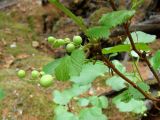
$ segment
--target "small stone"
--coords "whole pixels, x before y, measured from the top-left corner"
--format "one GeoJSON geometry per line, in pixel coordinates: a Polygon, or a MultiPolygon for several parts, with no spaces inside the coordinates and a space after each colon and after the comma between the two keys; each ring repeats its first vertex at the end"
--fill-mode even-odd
{"type": "Polygon", "coordinates": [[[32,41],[32,46],[35,48],[39,47],[39,42],[37,41],[32,41]]]}

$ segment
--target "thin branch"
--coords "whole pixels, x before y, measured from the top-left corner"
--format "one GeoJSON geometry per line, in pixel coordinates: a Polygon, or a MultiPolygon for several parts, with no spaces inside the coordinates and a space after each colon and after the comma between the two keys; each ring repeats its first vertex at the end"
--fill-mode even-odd
{"type": "Polygon", "coordinates": [[[160,102],[160,99],[155,98],[151,96],[144,91],[142,89],[129,79],[116,68],[105,56],[101,54],[102,59],[107,66],[111,68],[112,68],[113,71],[122,78],[136,89],[141,93],[147,98],[153,101],[155,101],[160,102]]]}

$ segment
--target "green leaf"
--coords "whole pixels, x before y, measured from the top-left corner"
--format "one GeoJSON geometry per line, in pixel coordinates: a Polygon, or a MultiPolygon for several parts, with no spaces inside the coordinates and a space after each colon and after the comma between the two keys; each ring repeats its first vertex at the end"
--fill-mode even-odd
{"type": "Polygon", "coordinates": [[[85,54],[83,50],[77,49],[76,50],[72,52],[71,56],[71,60],[70,63],[71,61],[70,66],[70,76],[72,76],[79,75],[82,69],[82,65],[84,64],[85,58],[85,54]]]}
{"type": "Polygon", "coordinates": [[[89,98],[91,105],[96,106],[94,107],[99,107],[99,103],[100,105],[98,96],[93,96],[89,97],[89,98]]]}
{"type": "Polygon", "coordinates": [[[69,74],[70,74],[69,70],[70,64],[69,66],[70,61],[70,57],[69,56],[65,56],[62,60],[60,64],[55,68],[55,74],[57,79],[60,80],[65,81],[69,79],[70,78],[69,74]]]}
{"type": "Polygon", "coordinates": [[[117,60],[113,60],[112,62],[119,71],[121,71],[121,73],[125,73],[126,71],[126,69],[124,65],[117,60]]]}
{"type": "Polygon", "coordinates": [[[103,62],[98,61],[94,64],[92,63],[91,62],[83,65],[82,68],[82,72],[81,70],[80,76],[73,76],[71,77],[71,81],[77,84],[84,85],[88,84],[92,82],[99,76],[104,73],[108,71],[108,68],[105,66],[103,62]]]}
{"type": "MultiPolygon", "coordinates": [[[[118,91],[126,87],[127,83],[128,84],[125,80],[118,76],[114,76],[106,80],[106,84],[112,87],[113,90],[118,91]]],[[[133,73],[124,73],[125,76],[129,79],[135,83],[140,79],[138,75],[139,74],[133,73]]]]}
{"type": "Polygon", "coordinates": [[[4,91],[0,88],[0,100],[2,100],[3,99],[5,95],[4,91]]]}
{"type": "MultiPolygon", "coordinates": [[[[128,91],[132,98],[138,99],[142,99],[146,97],[136,89],[134,87],[130,86],[128,89],[128,91]]],[[[140,82],[136,84],[144,91],[147,92],[149,92],[150,87],[145,83],[144,82],[140,82]]]]}
{"type": "Polygon", "coordinates": [[[72,88],[68,89],[69,92],[72,93],[72,97],[76,97],[76,96],[80,95],[85,92],[91,88],[91,84],[83,85],[73,84],[72,88]]]}
{"type": "Polygon", "coordinates": [[[67,105],[73,97],[79,96],[81,94],[87,91],[92,86],[90,84],[82,86],[81,85],[73,84],[71,88],[67,89],[62,92],[55,90],[53,93],[53,99],[56,104],[63,105],[67,105]]]}
{"type": "Polygon", "coordinates": [[[63,105],[67,105],[69,103],[73,96],[72,93],[68,92],[70,91],[65,91],[61,92],[57,90],[56,89],[53,93],[54,99],[53,99],[56,104],[63,105]]]}
{"type": "Polygon", "coordinates": [[[144,103],[144,101],[140,100],[136,100],[132,98],[129,102],[118,102],[116,105],[119,110],[119,111],[124,112],[131,112],[139,114],[144,114],[144,113],[147,109],[144,103]]]}
{"type": "Polygon", "coordinates": [[[64,81],[69,80],[71,76],[74,76],[79,75],[82,69],[82,65],[84,64],[85,60],[85,55],[83,51],[84,50],[76,49],[78,50],[74,50],[71,55],[72,56],[67,56],[63,57],[61,61],[57,67],[55,69],[55,74],[57,79],[60,80],[64,81]]]}
{"type": "Polygon", "coordinates": [[[126,84],[125,80],[118,76],[114,76],[106,80],[106,84],[112,87],[112,89],[118,91],[126,87],[126,86],[125,82],[126,84]],[[118,83],[118,84],[117,85],[117,83],[118,83]]]}
{"type": "Polygon", "coordinates": [[[43,67],[43,71],[47,74],[52,74],[50,75],[54,74],[54,72],[55,68],[59,65],[62,59],[61,57],[60,59],[58,59],[54,60],[43,67]]]}
{"type": "Polygon", "coordinates": [[[104,26],[97,26],[95,27],[89,28],[87,31],[87,36],[91,38],[92,39],[99,39],[103,38],[107,39],[109,36],[110,35],[110,31],[109,31],[108,27],[104,26]]]}
{"type": "Polygon", "coordinates": [[[55,111],[55,116],[54,120],[79,120],[77,116],[76,116],[72,113],[67,111],[67,109],[63,106],[59,106],[57,107],[56,107],[54,111],[55,111]]]}
{"type": "Polygon", "coordinates": [[[95,107],[103,108],[107,108],[108,106],[108,99],[104,96],[99,96],[101,97],[96,96],[93,96],[89,97],[89,98],[91,105],[93,105],[95,107]]]}
{"type": "Polygon", "coordinates": [[[155,70],[159,70],[160,68],[160,51],[159,49],[151,59],[150,61],[152,65],[155,70]]]}
{"type": "MultiPolygon", "coordinates": [[[[150,43],[156,40],[156,36],[154,35],[147,34],[141,31],[135,31],[137,32],[132,32],[131,35],[133,39],[134,43],[150,43]]],[[[128,38],[127,38],[124,43],[127,44],[129,44],[130,43],[128,38]]]]}
{"type": "Polygon", "coordinates": [[[105,110],[108,106],[108,99],[104,96],[100,96],[99,99],[100,103],[100,107],[103,108],[105,108],[105,110]]]}
{"type": "Polygon", "coordinates": [[[124,102],[128,102],[131,98],[131,96],[128,90],[125,90],[125,91],[113,98],[112,100],[114,104],[117,104],[122,101],[124,102]]]}
{"type": "Polygon", "coordinates": [[[104,26],[107,26],[109,28],[116,27],[116,26],[126,22],[127,20],[131,19],[131,18],[135,13],[135,11],[133,10],[128,11],[130,10],[121,10],[119,11],[114,11],[103,15],[99,21],[100,24],[104,26]]]}
{"type": "MultiPolygon", "coordinates": [[[[103,54],[115,53],[122,52],[128,52],[132,50],[132,46],[130,44],[127,44],[123,45],[117,45],[113,47],[103,48],[102,51],[103,54]]],[[[140,44],[135,44],[137,49],[139,50],[148,51],[150,50],[150,47],[147,45],[143,43],[138,43],[140,44]]]]}
{"type": "Polygon", "coordinates": [[[140,7],[144,2],[144,0],[132,0],[131,7],[132,9],[136,9],[140,7]]]}
{"type": "Polygon", "coordinates": [[[81,100],[80,98],[78,102],[79,106],[80,106],[84,107],[89,105],[89,100],[85,98],[81,98],[81,100]]]}
{"type": "Polygon", "coordinates": [[[102,114],[102,110],[101,109],[96,107],[91,107],[93,108],[86,108],[81,110],[79,116],[79,120],[107,120],[107,117],[106,116],[102,114]]]}

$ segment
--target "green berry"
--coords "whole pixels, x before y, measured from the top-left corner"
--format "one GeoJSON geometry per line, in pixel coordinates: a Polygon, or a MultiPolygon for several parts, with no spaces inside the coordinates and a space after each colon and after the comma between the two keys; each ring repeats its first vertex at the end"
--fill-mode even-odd
{"type": "Polygon", "coordinates": [[[80,45],[82,42],[82,38],[79,36],[74,36],[73,39],[73,43],[76,45],[80,45]]]}
{"type": "Polygon", "coordinates": [[[63,39],[59,39],[57,40],[59,45],[62,46],[60,45],[65,45],[65,41],[63,39]]]}
{"type": "Polygon", "coordinates": [[[34,70],[33,70],[31,74],[33,79],[35,79],[39,77],[40,73],[38,71],[34,70]]]}
{"type": "Polygon", "coordinates": [[[45,75],[45,72],[43,71],[41,71],[40,74],[40,75],[44,76],[42,75],[45,75]]]}
{"type": "Polygon", "coordinates": [[[19,78],[24,78],[26,76],[26,72],[23,70],[19,70],[17,74],[19,78]]]}
{"type": "Polygon", "coordinates": [[[40,80],[40,85],[44,87],[48,87],[52,85],[53,83],[53,77],[50,75],[43,75],[40,80]]]}
{"type": "Polygon", "coordinates": [[[70,43],[71,42],[70,38],[66,38],[63,40],[67,43],[70,43]]]}
{"type": "Polygon", "coordinates": [[[48,42],[51,43],[55,43],[53,42],[57,39],[51,36],[48,37],[48,42]]]}
{"type": "Polygon", "coordinates": [[[66,48],[67,52],[71,52],[75,49],[75,45],[72,43],[68,43],[70,44],[67,44],[66,48]]]}
{"type": "Polygon", "coordinates": [[[58,40],[55,40],[53,44],[52,43],[53,48],[57,48],[60,47],[59,42],[58,44],[58,40]]]}

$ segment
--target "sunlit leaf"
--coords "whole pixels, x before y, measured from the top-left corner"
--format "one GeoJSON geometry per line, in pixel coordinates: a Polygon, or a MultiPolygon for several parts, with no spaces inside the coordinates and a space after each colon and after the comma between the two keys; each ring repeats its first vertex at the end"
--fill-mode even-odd
{"type": "Polygon", "coordinates": [[[67,109],[63,106],[59,106],[57,107],[56,107],[54,111],[55,111],[55,113],[54,120],[79,120],[77,116],[76,116],[72,113],[67,111],[67,109]]]}
{"type": "Polygon", "coordinates": [[[86,108],[81,110],[79,116],[79,120],[107,120],[107,117],[106,116],[102,114],[102,110],[100,108],[96,107],[91,107],[93,108],[86,108]]]}
{"type": "Polygon", "coordinates": [[[94,64],[91,62],[84,65],[83,64],[82,70],[80,74],[80,76],[73,76],[71,77],[71,81],[77,84],[83,85],[88,84],[92,82],[99,76],[104,73],[108,71],[108,68],[103,64],[104,63],[99,61],[94,64]]]}
{"type": "MultiPolygon", "coordinates": [[[[147,34],[141,31],[135,31],[137,32],[132,32],[131,35],[133,39],[134,43],[150,43],[156,40],[156,36],[154,35],[147,34]]],[[[129,44],[130,43],[128,38],[127,38],[124,43],[127,44],[129,44]]]]}
{"type": "Polygon", "coordinates": [[[135,14],[135,11],[133,10],[128,11],[130,10],[121,10],[119,11],[114,11],[103,15],[99,21],[100,24],[104,26],[108,26],[106,27],[111,28],[126,22],[128,20],[135,14]]]}

